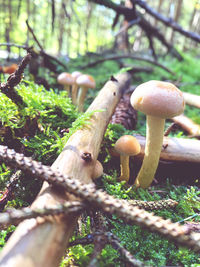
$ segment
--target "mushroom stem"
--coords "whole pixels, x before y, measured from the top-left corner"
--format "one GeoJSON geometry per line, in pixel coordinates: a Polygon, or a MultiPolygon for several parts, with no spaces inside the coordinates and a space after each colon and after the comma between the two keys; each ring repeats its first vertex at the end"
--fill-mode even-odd
{"type": "Polygon", "coordinates": [[[135,181],[135,184],[137,187],[148,188],[151,184],[154,178],[155,173],[159,162],[160,154],[162,148],[164,131],[165,121],[165,119],[148,115],[147,116],[147,121],[146,138],[146,142],[144,159],[141,168],[135,181]]]}
{"type": "Polygon", "coordinates": [[[70,90],[70,85],[64,85],[64,89],[68,92],[68,97],[72,96],[71,95],[70,90]]]}
{"type": "Polygon", "coordinates": [[[78,85],[77,84],[73,84],[72,89],[72,102],[75,106],[77,102],[77,95],[78,85]]]}
{"type": "Polygon", "coordinates": [[[121,181],[125,181],[128,182],[130,177],[129,164],[129,156],[127,155],[120,155],[120,162],[121,174],[120,179],[121,181]]]}
{"type": "Polygon", "coordinates": [[[81,87],[79,91],[78,98],[77,102],[78,100],[78,111],[82,112],[83,110],[84,105],[84,101],[86,94],[88,90],[88,88],[86,87],[81,87]]]}

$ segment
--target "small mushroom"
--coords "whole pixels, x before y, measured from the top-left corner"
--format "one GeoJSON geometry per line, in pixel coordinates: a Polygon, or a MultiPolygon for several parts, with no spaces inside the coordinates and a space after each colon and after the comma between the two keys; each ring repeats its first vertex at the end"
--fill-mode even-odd
{"type": "Polygon", "coordinates": [[[166,118],[171,118],[180,114],[183,113],[185,104],[182,92],[175,86],[171,83],[152,80],[148,82],[142,84],[138,86],[132,94],[131,99],[131,103],[134,108],[146,114],[147,116],[146,141],[145,153],[143,162],[140,170],[136,179],[135,184],[137,187],[148,188],[151,184],[153,180],[158,164],[163,142],[164,128],[166,118]]]}
{"type": "Polygon", "coordinates": [[[101,163],[100,164],[99,160],[97,160],[92,174],[92,178],[93,180],[99,177],[103,174],[103,167],[101,163]]]}
{"type": "Polygon", "coordinates": [[[130,177],[129,162],[129,157],[132,156],[139,154],[141,149],[140,145],[136,138],[130,135],[124,135],[118,139],[115,145],[115,149],[120,155],[120,163],[121,173],[120,180],[128,182],[130,177]]]}
{"type": "Polygon", "coordinates": [[[68,92],[68,96],[70,97],[71,96],[70,89],[74,82],[74,79],[70,73],[64,72],[60,74],[59,74],[57,78],[58,83],[63,85],[65,90],[68,92]]]}
{"type": "Polygon", "coordinates": [[[95,81],[93,77],[89,75],[84,74],[80,76],[79,76],[76,81],[77,85],[80,87],[78,95],[78,101],[77,99],[78,109],[79,111],[83,111],[84,100],[87,92],[89,88],[90,88],[94,89],[96,85],[95,81]]]}
{"type": "Polygon", "coordinates": [[[82,73],[78,71],[75,71],[71,73],[72,77],[74,78],[74,82],[72,86],[72,102],[75,106],[76,105],[77,99],[77,94],[78,86],[76,82],[77,78],[82,75],[82,73]]]}

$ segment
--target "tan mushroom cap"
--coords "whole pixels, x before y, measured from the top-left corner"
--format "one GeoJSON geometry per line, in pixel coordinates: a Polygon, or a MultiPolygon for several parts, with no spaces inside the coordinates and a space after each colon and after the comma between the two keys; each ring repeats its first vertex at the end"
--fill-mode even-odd
{"type": "Polygon", "coordinates": [[[71,73],[72,77],[76,80],[78,77],[82,75],[82,73],[78,71],[75,71],[71,73]]]}
{"type": "Polygon", "coordinates": [[[63,85],[72,85],[74,83],[74,79],[70,73],[64,72],[60,74],[59,74],[57,78],[58,83],[62,84],[63,85]]]}
{"type": "Polygon", "coordinates": [[[76,81],[77,84],[81,87],[82,87],[93,88],[91,89],[95,88],[96,84],[94,79],[93,77],[89,75],[84,74],[80,76],[79,76],[76,81]]]}
{"type": "Polygon", "coordinates": [[[153,80],[142,84],[138,86],[132,94],[130,101],[131,101],[131,104],[135,109],[140,111],[147,115],[149,115],[164,118],[171,118],[180,114],[183,113],[185,104],[183,94],[176,86],[168,82],[165,82],[153,80]]]}
{"type": "Polygon", "coordinates": [[[139,154],[141,149],[141,148],[139,143],[135,137],[130,135],[123,135],[125,136],[121,136],[117,141],[115,145],[115,150],[121,155],[133,156],[139,154]]]}

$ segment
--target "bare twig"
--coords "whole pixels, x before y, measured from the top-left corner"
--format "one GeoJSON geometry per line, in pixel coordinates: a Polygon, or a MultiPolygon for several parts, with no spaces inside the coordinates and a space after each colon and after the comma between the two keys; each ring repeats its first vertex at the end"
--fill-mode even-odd
{"type": "Polygon", "coordinates": [[[29,24],[28,20],[26,20],[26,24],[28,29],[31,33],[35,41],[38,45],[41,50],[41,51],[45,51],[44,50],[42,46],[38,40],[32,29],[29,24]]]}
{"type": "Polygon", "coordinates": [[[143,209],[148,210],[158,210],[171,208],[175,208],[178,204],[178,202],[171,199],[166,199],[168,200],[149,201],[135,200],[128,200],[129,203],[134,206],[137,206],[143,209]]]}
{"type": "Polygon", "coordinates": [[[192,249],[200,253],[200,236],[191,232],[191,233],[178,223],[173,223],[169,220],[165,220],[158,216],[152,214],[135,206],[131,206],[124,200],[120,200],[115,198],[100,190],[96,190],[93,184],[83,184],[77,180],[75,180],[68,176],[59,174],[52,169],[51,167],[45,166],[38,162],[34,161],[30,158],[25,157],[21,154],[16,153],[14,150],[11,150],[4,146],[0,146],[0,159],[10,165],[14,165],[18,168],[32,173],[36,177],[49,182],[56,186],[62,186],[64,189],[89,203],[90,206],[98,207],[103,211],[110,214],[114,214],[118,216],[128,222],[131,222],[141,226],[147,228],[151,231],[157,232],[179,244],[183,245],[192,249]]]}
{"type": "Polygon", "coordinates": [[[174,130],[177,126],[177,124],[175,122],[173,123],[165,130],[164,135],[164,136],[168,136],[172,130],[174,130]]]}
{"type": "Polygon", "coordinates": [[[56,62],[60,65],[64,67],[66,70],[67,68],[67,66],[61,62],[61,61],[54,57],[46,53],[43,48],[32,29],[28,22],[28,20],[26,20],[26,22],[28,29],[31,33],[35,41],[38,45],[41,50],[40,52],[43,56],[48,58],[51,59],[56,62]]]}
{"type": "Polygon", "coordinates": [[[142,61],[146,62],[161,68],[165,70],[166,71],[171,74],[175,75],[177,75],[170,70],[170,69],[159,63],[148,58],[145,58],[136,56],[129,54],[126,54],[122,55],[113,55],[105,57],[81,67],[81,69],[89,68],[101,63],[103,63],[105,61],[111,60],[115,60],[127,58],[135,60],[142,61]]]}
{"type": "Polygon", "coordinates": [[[85,206],[79,202],[75,201],[73,202],[67,202],[59,205],[49,206],[45,208],[38,209],[34,209],[27,207],[20,210],[11,209],[6,212],[2,213],[0,213],[0,227],[1,229],[6,227],[7,226],[12,224],[16,225],[20,223],[22,221],[26,219],[34,218],[38,217],[42,217],[51,215],[52,216],[60,214],[77,213],[79,214],[84,208],[85,206]]]}
{"type": "MultiPolygon", "coordinates": [[[[146,265],[140,261],[133,257],[134,256],[120,244],[120,240],[113,234],[110,232],[97,231],[91,234],[90,234],[83,238],[75,240],[69,243],[69,246],[73,246],[81,244],[81,245],[85,245],[93,243],[95,238],[96,238],[99,240],[104,240],[104,242],[111,245],[115,249],[117,249],[120,254],[124,257],[126,262],[130,265],[127,266],[145,267],[146,265]]],[[[92,261],[88,266],[96,266],[97,264],[97,258],[96,261],[92,261]]]]}
{"type": "Polygon", "coordinates": [[[0,84],[0,89],[2,93],[3,93],[15,103],[20,109],[26,106],[22,98],[17,92],[14,88],[15,86],[19,84],[22,78],[22,74],[23,74],[25,68],[30,61],[31,59],[31,55],[29,52],[23,59],[21,63],[19,65],[17,70],[9,76],[6,83],[4,83],[0,84]]]}
{"type": "Polygon", "coordinates": [[[3,210],[9,200],[11,200],[13,195],[13,191],[16,186],[16,184],[21,175],[21,171],[19,170],[17,171],[12,175],[10,179],[10,183],[7,185],[6,189],[3,193],[2,197],[0,199],[0,211],[4,211],[3,210]]]}
{"type": "Polygon", "coordinates": [[[155,11],[153,8],[149,7],[149,6],[145,1],[141,0],[132,0],[131,2],[134,4],[138,5],[144,9],[146,9],[144,10],[155,18],[163,23],[167,26],[172,28],[173,30],[178,32],[187,37],[197,42],[200,42],[200,35],[196,33],[187,31],[185,30],[177,23],[172,19],[170,18],[168,18],[155,11]]]}
{"type": "Polygon", "coordinates": [[[0,43],[0,46],[14,47],[21,48],[26,50],[30,47],[28,47],[25,45],[20,45],[13,43],[0,43]]]}
{"type": "Polygon", "coordinates": [[[199,136],[200,134],[200,125],[195,123],[191,119],[186,116],[182,114],[173,118],[171,119],[184,130],[188,132],[190,135],[195,136],[199,136]]]}

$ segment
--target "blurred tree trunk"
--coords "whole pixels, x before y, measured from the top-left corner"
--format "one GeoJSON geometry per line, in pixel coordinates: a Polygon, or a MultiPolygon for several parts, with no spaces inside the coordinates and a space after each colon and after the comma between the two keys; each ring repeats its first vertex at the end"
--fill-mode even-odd
{"type": "MultiPolygon", "coordinates": [[[[5,11],[7,8],[8,14],[8,16],[4,18],[6,19],[4,20],[5,24],[5,39],[7,43],[10,43],[10,32],[12,28],[12,9],[11,0],[8,0],[7,3],[7,7],[5,2],[3,2],[4,8],[5,11]]],[[[8,56],[7,60],[9,61],[10,51],[11,50],[10,46],[7,46],[8,56]]],[[[5,14],[6,16],[6,11],[5,14]]]]}
{"type": "MultiPolygon", "coordinates": [[[[162,5],[164,1],[163,0],[159,0],[157,9],[158,13],[161,13],[162,5]]],[[[155,19],[154,26],[157,27],[158,21],[159,20],[155,19]]]]}
{"type": "Polygon", "coordinates": [[[85,43],[86,51],[87,53],[89,48],[88,45],[88,32],[90,25],[91,19],[93,8],[92,4],[88,2],[87,5],[87,16],[85,30],[85,43]]]}
{"type": "MultiPolygon", "coordinates": [[[[26,1],[27,9],[27,19],[30,20],[30,0],[28,0],[26,1]]],[[[28,28],[27,29],[27,33],[26,46],[29,46],[29,42],[30,34],[28,28]]]]}
{"type": "Polygon", "coordinates": [[[65,13],[63,9],[64,0],[62,0],[60,5],[59,16],[58,27],[59,25],[58,46],[58,54],[61,54],[62,50],[63,42],[63,38],[65,29],[65,25],[66,19],[65,13]]]}
{"type": "MultiPolygon", "coordinates": [[[[196,0],[194,4],[194,8],[192,13],[191,16],[189,24],[189,28],[190,30],[194,30],[196,23],[196,19],[198,15],[199,11],[200,13],[199,9],[200,1],[198,0],[196,0]]],[[[184,48],[183,46],[184,51],[188,49],[186,48],[190,48],[190,45],[191,47],[194,43],[194,42],[190,40],[188,41],[187,37],[186,39],[185,37],[184,44],[184,48]]],[[[198,27],[197,29],[197,33],[199,31],[198,27]]]]}
{"type": "MultiPolygon", "coordinates": [[[[115,49],[125,52],[130,52],[130,47],[128,33],[128,29],[127,27],[129,23],[130,22],[125,19],[124,19],[120,26],[120,28],[124,29],[123,31],[118,34],[117,35],[115,41],[115,49]]],[[[127,7],[131,9],[133,6],[130,0],[125,0],[125,7],[127,7]]]]}
{"type": "MultiPolygon", "coordinates": [[[[182,8],[183,2],[183,0],[177,0],[176,5],[176,11],[174,19],[175,22],[178,22],[181,15],[182,8]]],[[[174,39],[175,32],[173,29],[171,36],[171,38],[170,38],[172,45],[174,41],[174,39]]]]}

